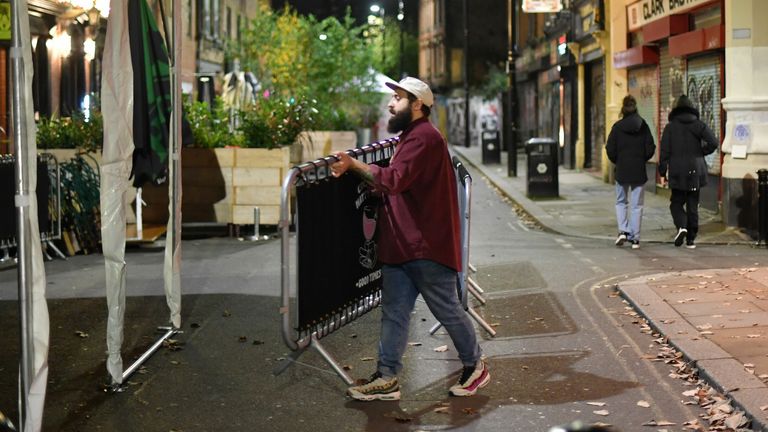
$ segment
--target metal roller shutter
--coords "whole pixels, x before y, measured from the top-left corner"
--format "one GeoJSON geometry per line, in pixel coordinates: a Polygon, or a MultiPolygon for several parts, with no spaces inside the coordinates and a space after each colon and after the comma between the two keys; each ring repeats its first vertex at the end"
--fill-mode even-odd
{"type": "MultiPolygon", "coordinates": [[[[648,124],[650,128],[655,142],[658,143],[659,131],[658,117],[659,101],[659,79],[658,68],[655,66],[651,66],[628,70],[628,88],[629,94],[633,95],[637,100],[638,112],[648,124]]],[[[654,161],[658,161],[657,157],[654,161]]]]}
{"type": "MultiPolygon", "coordinates": [[[[687,66],[687,93],[700,113],[700,117],[710,128],[718,139],[721,140],[721,102],[722,95],[721,70],[722,66],[720,53],[716,53],[688,59],[687,66]]],[[[716,175],[720,174],[720,148],[706,158],[710,174],[716,175]]]]}
{"type": "Polygon", "coordinates": [[[589,97],[590,103],[589,109],[590,135],[589,137],[591,149],[591,168],[601,170],[602,155],[606,137],[606,126],[605,105],[606,99],[603,60],[590,63],[590,74],[589,79],[590,93],[589,97]]]}

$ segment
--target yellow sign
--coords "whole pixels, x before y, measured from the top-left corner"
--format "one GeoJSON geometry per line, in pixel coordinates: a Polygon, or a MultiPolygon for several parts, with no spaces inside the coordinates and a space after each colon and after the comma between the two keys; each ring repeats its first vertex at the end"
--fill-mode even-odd
{"type": "Polygon", "coordinates": [[[0,40],[11,40],[11,12],[10,3],[0,3],[0,40]]]}
{"type": "Polygon", "coordinates": [[[522,7],[522,11],[526,13],[554,13],[558,12],[562,9],[562,5],[561,0],[523,0],[522,7]]]}

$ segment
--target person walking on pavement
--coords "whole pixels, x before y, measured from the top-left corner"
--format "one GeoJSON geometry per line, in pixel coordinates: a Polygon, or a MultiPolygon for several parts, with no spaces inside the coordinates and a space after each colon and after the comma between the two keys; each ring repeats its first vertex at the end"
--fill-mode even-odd
{"type": "Polygon", "coordinates": [[[407,346],[409,322],[417,296],[421,294],[431,312],[447,331],[458,353],[463,369],[457,383],[449,388],[449,394],[456,396],[471,396],[491,381],[488,368],[483,359],[474,328],[459,299],[457,288],[461,259],[460,229],[456,178],[445,139],[428,120],[434,100],[432,92],[427,84],[413,77],[406,77],[398,83],[386,83],[394,92],[388,105],[391,115],[387,128],[390,133],[402,132],[396,150],[387,167],[366,164],[341,151],[335,154],[338,161],[331,165],[332,175],[338,177],[349,171],[359,176],[383,196],[383,203],[379,215],[379,259],[383,264],[382,313],[377,370],[366,382],[349,388],[347,394],[356,400],[400,400],[400,387],[397,376],[403,367],[401,359],[407,346]]]}
{"type": "Polygon", "coordinates": [[[669,121],[663,131],[660,148],[659,172],[662,184],[668,184],[672,192],[669,207],[677,231],[674,238],[674,243],[677,248],[685,242],[687,248],[694,249],[699,226],[698,210],[700,189],[707,184],[707,166],[704,156],[713,153],[718,148],[718,140],[708,126],[699,119],[699,113],[687,95],[680,95],[668,117],[669,121]]]}
{"type": "Polygon", "coordinates": [[[643,118],[638,114],[636,101],[633,96],[628,95],[623,98],[621,113],[622,118],[614,124],[608,137],[606,147],[607,155],[611,162],[615,164],[616,214],[619,233],[615,242],[616,246],[622,246],[626,241],[630,241],[634,250],[640,247],[640,236],[644,199],[644,185],[648,180],[646,172],[646,162],[655,154],[655,144],[649,127],[643,118]]]}

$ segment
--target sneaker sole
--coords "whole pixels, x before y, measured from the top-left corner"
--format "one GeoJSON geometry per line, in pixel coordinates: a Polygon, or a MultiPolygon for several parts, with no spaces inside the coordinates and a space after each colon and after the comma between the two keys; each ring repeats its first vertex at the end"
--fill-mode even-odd
{"type": "Polygon", "coordinates": [[[347,391],[347,394],[355,400],[366,401],[382,400],[383,401],[396,401],[400,400],[401,396],[400,391],[393,392],[389,393],[375,394],[368,395],[364,394],[354,391],[347,391]]]}
{"type": "Polygon", "coordinates": [[[615,245],[618,247],[623,246],[623,244],[627,241],[624,239],[618,239],[615,241],[615,245]]]}
{"type": "Polygon", "coordinates": [[[640,245],[638,244],[633,244],[632,247],[632,249],[639,249],[640,247],[640,245]]]}
{"type": "Polygon", "coordinates": [[[695,249],[696,247],[695,243],[694,245],[686,245],[685,247],[688,249],[695,249]]]}
{"type": "Polygon", "coordinates": [[[687,236],[687,231],[681,231],[683,232],[678,232],[674,239],[674,244],[677,248],[683,244],[686,234],[687,236]]]}
{"type": "Polygon", "coordinates": [[[475,395],[479,389],[483,388],[489,384],[490,380],[490,374],[486,372],[483,377],[480,377],[481,381],[473,390],[463,389],[455,389],[449,390],[449,394],[453,396],[461,397],[465,397],[475,395]]]}

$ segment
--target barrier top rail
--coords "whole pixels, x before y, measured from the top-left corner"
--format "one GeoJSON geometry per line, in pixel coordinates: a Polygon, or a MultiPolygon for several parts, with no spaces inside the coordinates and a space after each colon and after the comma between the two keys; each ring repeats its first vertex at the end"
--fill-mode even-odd
{"type": "MultiPolygon", "coordinates": [[[[283,340],[290,349],[295,351],[304,349],[311,343],[311,337],[298,338],[291,322],[290,297],[290,255],[289,232],[291,223],[290,216],[290,197],[292,189],[297,186],[320,182],[331,177],[330,166],[338,160],[334,155],[328,156],[294,166],[286,175],[283,182],[281,194],[281,209],[278,227],[281,232],[281,298],[282,332],[283,340]]],[[[347,154],[366,163],[391,157],[395,147],[399,141],[399,137],[394,137],[357,148],[346,150],[347,154]]]]}

